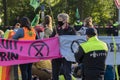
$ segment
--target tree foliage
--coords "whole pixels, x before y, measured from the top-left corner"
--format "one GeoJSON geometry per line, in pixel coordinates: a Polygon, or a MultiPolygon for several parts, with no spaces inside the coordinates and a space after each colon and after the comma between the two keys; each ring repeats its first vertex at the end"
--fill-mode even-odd
{"type": "MultiPolygon", "coordinates": [[[[80,19],[83,20],[87,17],[90,16],[93,18],[94,23],[101,25],[103,25],[109,21],[110,20],[116,20],[117,16],[115,15],[117,15],[116,10],[117,10],[113,1],[114,0],[39,0],[41,1],[41,5],[43,5],[45,6],[45,14],[54,15],[52,16],[56,19],[55,20],[57,19],[57,15],[62,12],[68,13],[70,16],[70,22],[72,23],[76,20],[75,17],[75,13],[77,7],[79,10],[80,15],[80,19]]],[[[30,19],[31,20],[34,18],[35,14],[39,12],[41,6],[35,11],[34,10],[29,4],[29,0],[7,0],[7,10],[9,25],[13,25],[15,18],[18,16],[22,17],[23,16],[28,16],[30,19]]],[[[0,1],[0,15],[3,15],[2,4],[1,0],[0,1]]]]}

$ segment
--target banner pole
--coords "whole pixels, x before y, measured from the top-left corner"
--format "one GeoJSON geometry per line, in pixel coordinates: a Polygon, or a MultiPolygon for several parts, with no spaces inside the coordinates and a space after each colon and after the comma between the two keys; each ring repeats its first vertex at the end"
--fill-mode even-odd
{"type": "Polygon", "coordinates": [[[116,79],[119,80],[118,67],[116,63],[116,51],[117,47],[116,46],[116,42],[113,35],[112,36],[113,43],[114,49],[114,66],[116,75],[116,79]]]}

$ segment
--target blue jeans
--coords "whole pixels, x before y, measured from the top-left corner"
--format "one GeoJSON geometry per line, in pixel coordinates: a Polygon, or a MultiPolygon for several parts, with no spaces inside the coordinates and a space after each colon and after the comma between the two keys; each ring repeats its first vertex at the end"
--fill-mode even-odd
{"type": "Polygon", "coordinates": [[[20,67],[22,78],[22,80],[32,80],[32,69],[31,71],[32,67],[32,63],[27,63],[29,64],[21,64],[20,67]]]}
{"type": "Polygon", "coordinates": [[[115,80],[115,73],[114,66],[110,65],[108,65],[107,64],[106,69],[104,77],[104,80],[115,80]]]}
{"type": "Polygon", "coordinates": [[[68,61],[64,58],[60,58],[56,59],[53,59],[52,62],[52,80],[59,80],[59,78],[58,78],[60,74],[63,74],[65,78],[65,80],[72,80],[71,73],[71,67],[72,63],[69,61],[68,61]],[[61,70],[62,70],[62,71],[61,72],[61,70]]]}

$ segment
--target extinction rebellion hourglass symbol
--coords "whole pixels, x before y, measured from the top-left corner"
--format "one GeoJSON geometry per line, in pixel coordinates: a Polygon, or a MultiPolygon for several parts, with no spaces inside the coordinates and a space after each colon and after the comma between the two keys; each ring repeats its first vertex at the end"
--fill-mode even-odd
{"type": "Polygon", "coordinates": [[[28,55],[31,56],[40,56],[38,57],[48,56],[49,54],[49,48],[47,44],[45,42],[41,41],[35,41],[37,42],[33,42],[30,46],[28,51],[28,55]],[[34,54],[36,55],[31,55],[34,53],[31,53],[32,51],[33,50],[36,52],[34,54]]]}

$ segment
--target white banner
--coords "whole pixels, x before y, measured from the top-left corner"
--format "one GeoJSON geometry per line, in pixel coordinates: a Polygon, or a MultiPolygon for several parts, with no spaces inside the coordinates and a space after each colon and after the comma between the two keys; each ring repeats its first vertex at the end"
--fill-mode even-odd
{"type": "MultiPolygon", "coordinates": [[[[76,41],[80,43],[86,41],[86,37],[85,36],[81,36],[69,35],[63,35],[65,36],[60,36],[60,49],[62,56],[66,58],[68,61],[72,61],[75,62],[74,54],[74,50],[75,51],[79,48],[77,48],[79,45],[75,43],[76,41]]],[[[98,38],[103,41],[107,43],[108,44],[109,52],[108,50],[108,55],[106,60],[106,64],[110,65],[114,65],[114,59],[115,61],[114,57],[115,55],[114,54],[114,50],[113,41],[111,36],[99,36],[98,38]]],[[[116,59],[116,64],[120,64],[120,37],[114,37],[115,39],[116,44],[117,48],[116,59]]]]}

